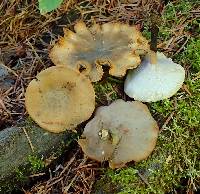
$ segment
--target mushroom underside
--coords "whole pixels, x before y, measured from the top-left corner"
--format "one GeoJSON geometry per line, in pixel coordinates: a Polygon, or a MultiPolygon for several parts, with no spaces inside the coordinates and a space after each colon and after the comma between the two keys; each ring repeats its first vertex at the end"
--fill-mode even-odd
{"type": "Polygon", "coordinates": [[[86,155],[90,156],[89,157],[98,161],[103,161],[108,160],[111,168],[116,168],[124,166],[128,162],[133,161],[139,161],[144,159],[148,157],[153,150],[155,146],[158,134],[158,126],[145,105],[139,102],[125,102],[122,100],[118,100],[109,105],[110,106],[101,107],[98,109],[95,116],[86,126],[83,133],[82,139],[79,140],[79,144],[86,155]]]}
{"type": "Polygon", "coordinates": [[[77,70],[83,67],[82,73],[89,77],[93,82],[98,81],[102,78],[103,72],[102,65],[106,65],[110,67],[109,73],[114,76],[121,77],[125,75],[127,69],[132,69],[138,66],[140,62],[140,57],[138,53],[143,54],[149,49],[148,42],[140,33],[135,27],[131,27],[127,25],[118,23],[107,23],[102,25],[94,24],[89,30],[83,22],[79,22],[74,26],[76,33],[65,29],[65,34],[64,38],[61,38],[57,44],[53,48],[50,53],[50,57],[55,65],[65,65],[77,70]]]}

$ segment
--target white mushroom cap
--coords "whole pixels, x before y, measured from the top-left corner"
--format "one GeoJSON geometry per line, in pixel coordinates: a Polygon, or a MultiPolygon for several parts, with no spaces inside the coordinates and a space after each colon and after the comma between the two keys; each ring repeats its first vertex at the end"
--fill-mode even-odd
{"type": "Polygon", "coordinates": [[[162,53],[157,53],[157,64],[151,64],[149,58],[146,58],[142,63],[138,69],[134,70],[130,70],[125,81],[125,85],[124,88],[125,92],[128,96],[140,101],[147,102],[153,102],[165,99],[170,97],[174,95],[181,87],[184,81],[185,77],[185,72],[184,68],[180,65],[173,62],[172,59],[168,58],[162,53]]]}

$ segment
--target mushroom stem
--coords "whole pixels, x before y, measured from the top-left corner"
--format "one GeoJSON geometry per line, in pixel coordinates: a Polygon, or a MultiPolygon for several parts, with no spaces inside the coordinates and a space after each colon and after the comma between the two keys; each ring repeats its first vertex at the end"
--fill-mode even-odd
{"type": "Polygon", "coordinates": [[[151,64],[157,64],[157,57],[156,52],[157,54],[157,38],[159,30],[158,26],[156,25],[152,25],[151,30],[151,37],[150,50],[149,55],[151,64]]]}
{"type": "Polygon", "coordinates": [[[155,52],[151,50],[150,49],[149,54],[150,63],[153,65],[157,64],[157,56],[156,52],[155,52]]]}
{"type": "Polygon", "coordinates": [[[153,24],[151,28],[151,38],[150,49],[155,52],[157,52],[157,40],[159,29],[157,25],[155,24],[153,24]]]}
{"type": "Polygon", "coordinates": [[[151,38],[150,47],[150,51],[149,55],[151,64],[156,64],[157,62],[157,54],[156,56],[157,48],[157,40],[159,29],[157,23],[158,21],[156,20],[160,18],[160,17],[158,13],[152,13],[151,18],[151,38]]]}

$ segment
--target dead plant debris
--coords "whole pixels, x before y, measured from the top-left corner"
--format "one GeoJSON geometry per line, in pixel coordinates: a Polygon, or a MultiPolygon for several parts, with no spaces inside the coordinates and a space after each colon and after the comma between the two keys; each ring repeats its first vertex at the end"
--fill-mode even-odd
{"type": "MultiPolygon", "coordinates": [[[[0,130],[17,123],[26,118],[27,114],[24,107],[24,91],[30,81],[42,70],[52,65],[48,53],[52,46],[62,34],[62,27],[72,29],[77,19],[85,21],[87,25],[91,26],[94,21],[100,24],[113,21],[119,21],[123,23],[134,24],[141,31],[148,29],[150,22],[150,13],[156,10],[160,10],[161,15],[165,7],[157,0],[129,0],[125,1],[115,0],[66,0],[59,9],[44,16],[41,16],[38,9],[36,0],[2,0],[0,3],[0,60],[10,69],[14,72],[9,78],[11,85],[5,89],[0,88],[0,130]]],[[[31,188],[30,191],[23,191],[27,194],[40,194],[71,193],[75,194],[84,193],[91,193],[92,187],[99,173],[102,168],[96,162],[85,159],[80,153],[79,147],[78,151],[67,161],[62,165],[58,164],[54,172],[49,171],[49,178],[40,181],[31,188]]],[[[176,13],[176,17],[182,21],[179,25],[173,25],[169,32],[171,37],[158,41],[158,47],[171,56],[181,52],[183,48],[182,45],[187,43],[188,37],[192,36],[192,32],[185,32],[184,29],[196,19],[200,14],[198,5],[192,9],[190,18],[185,19],[181,13],[176,13]]],[[[169,118],[165,118],[166,122],[163,126],[163,129],[173,116],[170,114],[169,118]]],[[[120,96],[124,96],[121,89],[115,89],[120,96]]],[[[190,65],[186,64],[185,69],[189,69],[190,65]]],[[[175,3],[179,0],[173,0],[172,3],[175,3]]],[[[35,176],[41,176],[44,174],[38,174],[35,176]]],[[[195,79],[199,78],[198,74],[195,79]]]]}
{"type": "Polygon", "coordinates": [[[36,0],[14,0],[12,1],[2,0],[0,4],[0,57],[3,61],[4,64],[18,76],[14,76],[12,80],[13,84],[8,90],[1,90],[0,127],[0,131],[7,126],[11,126],[24,119],[27,115],[24,108],[24,91],[30,81],[35,77],[37,73],[46,68],[52,64],[48,56],[48,52],[51,47],[50,45],[55,42],[62,31],[62,27],[66,27],[72,30],[77,18],[81,19],[90,25],[94,22],[101,23],[112,21],[118,21],[131,24],[134,23],[140,30],[144,24],[144,19],[156,6],[159,7],[159,3],[155,0],[123,1],[113,0],[109,1],[105,0],[75,0],[65,1],[59,9],[44,16],[40,15],[36,0]]]}
{"type": "Polygon", "coordinates": [[[96,175],[98,174],[101,169],[98,163],[95,162],[87,159],[88,158],[83,158],[83,156],[80,149],[78,149],[72,156],[69,160],[65,162],[64,166],[60,165],[58,165],[54,171],[49,173],[49,179],[43,182],[37,184],[29,191],[25,191],[25,193],[36,194],[53,194],[57,193],[68,194],[79,194],[81,193],[86,194],[91,193],[92,189],[92,187],[96,179],[96,175]]]}

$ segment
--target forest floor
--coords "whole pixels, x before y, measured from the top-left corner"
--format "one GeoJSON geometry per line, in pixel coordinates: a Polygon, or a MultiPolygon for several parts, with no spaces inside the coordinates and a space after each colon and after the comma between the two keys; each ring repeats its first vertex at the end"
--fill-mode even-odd
{"type": "MultiPolygon", "coordinates": [[[[157,9],[161,9],[161,25],[159,26],[158,49],[184,67],[186,71],[186,79],[178,93],[169,99],[147,104],[153,116],[159,124],[160,132],[156,148],[148,159],[138,163],[131,162],[121,169],[111,170],[106,162],[101,164],[85,158],[75,139],[70,150],[66,150],[65,156],[49,169],[48,173],[38,168],[33,176],[38,178],[29,187],[19,188],[22,193],[30,194],[81,193],[118,193],[122,194],[131,193],[141,194],[148,193],[185,193],[192,194],[200,190],[200,80],[200,2],[196,0],[176,0],[168,1],[164,7],[160,7],[157,0],[139,0],[134,3],[121,3],[117,0],[73,0],[65,1],[59,9],[45,15],[41,15],[38,9],[36,0],[1,0],[0,5],[0,62],[7,67],[10,73],[5,82],[0,82],[0,130],[19,122],[28,116],[24,106],[24,93],[29,82],[42,70],[53,65],[48,56],[49,51],[62,34],[64,26],[72,30],[75,23],[81,19],[89,26],[94,22],[101,23],[116,21],[136,25],[145,37],[150,41],[150,15],[157,9]]],[[[97,106],[106,105],[119,98],[130,100],[123,92],[123,80],[109,76],[94,85],[96,96],[97,106]]],[[[36,166],[38,162],[32,161],[36,166]]]]}

